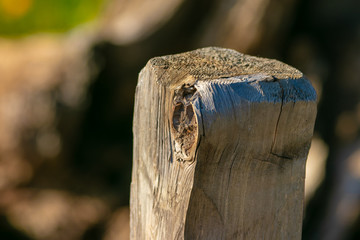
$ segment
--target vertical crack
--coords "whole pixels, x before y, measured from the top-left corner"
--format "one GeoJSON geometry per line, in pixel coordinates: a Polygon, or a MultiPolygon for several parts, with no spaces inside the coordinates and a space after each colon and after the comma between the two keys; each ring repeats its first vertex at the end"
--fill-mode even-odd
{"type": "Polygon", "coordinates": [[[284,95],[284,90],[279,81],[278,83],[281,90],[281,103],[280,110],[277,121],[275,129],[275,131],[271,147],[270,153],[273,154],[274,154],[273,151],[276,141],[277,134],[280,120],[282,113],[284,101],[285,96],[284,95]]]}

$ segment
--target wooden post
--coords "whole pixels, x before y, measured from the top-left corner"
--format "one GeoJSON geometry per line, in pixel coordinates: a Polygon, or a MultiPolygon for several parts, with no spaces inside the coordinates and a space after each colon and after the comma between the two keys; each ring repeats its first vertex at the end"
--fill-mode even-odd
{"type": "Polygon", "coordinates": [[[211,47],[180,54],[154,58],[150,60],[140,74],[136,91],[133,127],[134,137],[133,165],[130,206],[131,210],[130,223],[131,239],[216,239],[301,239],[303,210],[305,165],[312,135],[316,113],[316,93],[311,85],[301,72],[279,61],[245,55],[232,50],[211,47]]]}

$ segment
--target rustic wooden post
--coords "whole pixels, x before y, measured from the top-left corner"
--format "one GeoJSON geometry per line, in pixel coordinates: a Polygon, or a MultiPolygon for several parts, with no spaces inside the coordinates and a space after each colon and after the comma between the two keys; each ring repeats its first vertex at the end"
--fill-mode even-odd
{"type": "Polygon", "coordinates": [[[205,48],[190,52],[151,59],[140,73],[136,93],[133,127],[134,136],[133,167],[130,204],[131,212],[131,239],[217,239],[300,239],[303,213],[305,166],[316,114],[316,93],[307,79],[297,70],[279,61],[245,55],[232,50],[219,48],[205,48]]]}

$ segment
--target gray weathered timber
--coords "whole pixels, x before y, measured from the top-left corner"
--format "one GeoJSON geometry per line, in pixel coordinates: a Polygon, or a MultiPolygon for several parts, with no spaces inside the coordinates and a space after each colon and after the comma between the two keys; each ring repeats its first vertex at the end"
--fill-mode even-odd
{"type": "Polygon", "coordinates": [[[205,48],[190,52],[151,59],[140,73],[136,91],[133,127],[134,137],[133,165],[130,206],[131,210],[130,223],[131,239],[294,239],[300,239],[303,213],[305,165],[312,135],[316,113],[316,93],[307,79],[297,70],[279,61],[248,56],[229,49],[215,48],[205,48]]]}

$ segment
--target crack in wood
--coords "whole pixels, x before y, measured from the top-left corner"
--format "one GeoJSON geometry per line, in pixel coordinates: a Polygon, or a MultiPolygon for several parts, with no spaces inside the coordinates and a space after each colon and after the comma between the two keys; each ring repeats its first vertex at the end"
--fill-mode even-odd
{"type": "Polygon", "coordinates": [[[270,154],[279,158],[291,160],[294,158],[288,156],[276,154],[276,153],[271,152],[270,154]]]}
{"type": "Polygon", "coordinates": [[[280,110],[276,124],[275,129],[274,135],[271,147],[270,154],[275,155],[277,155],[273,152],[274,150],[274,149],[276,141],[277,134],[280,120],[282,113],[284,101],[285,96],[284,95],[284,90],[279,81],[276,82],[278,83],[281,90],[281,101],[280,110]]]}
{"type": "Polygon", "coordinates": [[[284,170],[285,168],[285,167],[281,165],[283,164],[270,160],[266,159],[262,159],[253,157],[251,158],[257,161],[267,163],[275,166],[280,168],[280,169],[284,170]]]}

